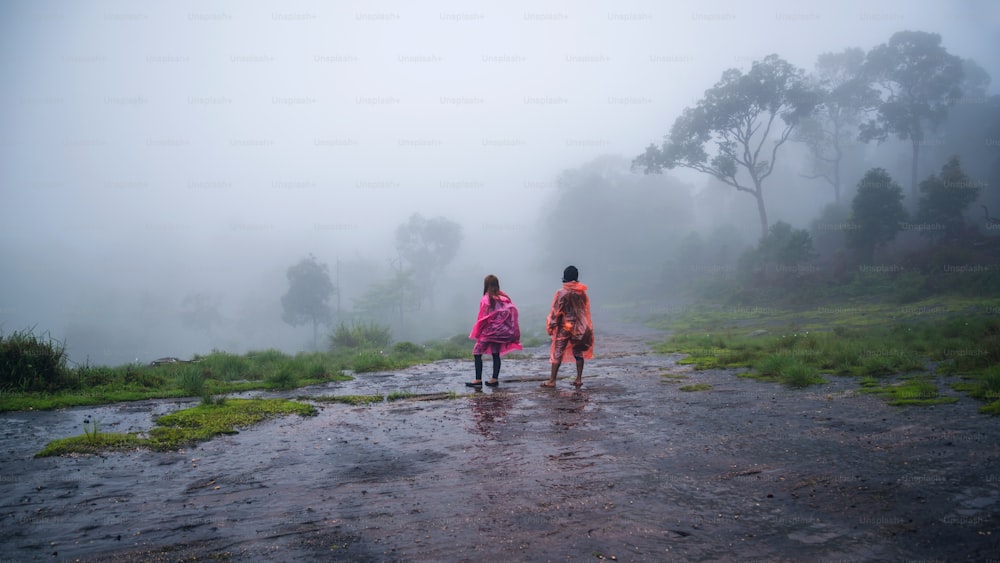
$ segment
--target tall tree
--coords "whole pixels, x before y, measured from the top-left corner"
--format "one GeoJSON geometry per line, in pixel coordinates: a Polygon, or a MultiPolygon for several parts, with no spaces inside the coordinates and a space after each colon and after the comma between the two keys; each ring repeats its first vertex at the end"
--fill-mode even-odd
{"type": "Polygon", "coordinates": [[[354,309],[359,317],[368,321],[392,323],[395,319],[401,328],[404,319],[404,314],[415,310],[417,301],[417,289],[410,271],[396,271],[389,279],[371,284],[365,293],[354,299],[354,309]]]}
{"type": "Polygon", "coordinates": [[[847,242],[849,247],[854,249],[865,264],[873,261],[875,248],[894,240],[907,218],[907,213],[902,204],[903,194],[901,188],[883,168],[874,168],[869,170],[858,184],[858,189],[851,203],[851,217],[849,221],[851,228],[847,230],[847,242]]]}
{"type": "Polygon", "coordinates": [[[972,179],[962,170],[959,157],[954,156],[942,167],[940,175],[932,175],[920,184],[921,197],[919,201],[917,217],[919,221],[930,224],[941,225],[944,229],[928,229],[921,232],[932,238],[944,237],[955,238],[961,236],[965,226],[964,213],[967,207],[977,199],[981,187],[980,183],[972,179]]]}
{"type": "Polygon", "coordinates": [[[778,273],[793,274],[790,276],[783,276],[788,284],[793,282],[802,271],[801,265],[817,257],[809,231],[801,229],[793,229],[791,225],[783,221],[778,221],[769,228],[768,235],[759,241],[757,248],[746,251],[740,258],[739,267],[744,275],[755,274],[761,281],[768,282],[772,280],[768,274],[771,269],[778,273]]]}
{"type": "Polygon", "coordinates": [[[401,258],[405,260],[413,274],[416,282],[421,288],[423,297],[429,299],[433,307],[433,290],[439,276],[455,256],[462,242],[462,232],[460,224],[443,217],[426,219],[419,214],[413,214],[406,223],[399,226],[396,231],[396,247],[401,258]]]}
{"type": "Polygon", "coordinates": [[[600,264],[600,268],[586,267],[588,283],[633,295],[637,285],[642,285],[660,274],[664,264],[649,257],[662,257],[666,246],[693,227],[694,204],[690,188],[669,175],[647,176],[630,172],[630,160],[618,155],[602,155],[575,168],[565,170],[558,176],[557,185],[540,226],[539,250],[547,263],[566,261],[585,268],[587,263],[600,264]],[[577,228],[575,218],[585,218],[587,228],[577,228]]]}
{"type": "Polygon", "coordinates": [[[192,292],[185,296],[181,303],[180,319],[183,325],[189,328],[204,331],[210,336],[214,327],[223,324],[223,318],[219,311],[220,300],[218,296],[208,292],[192,292]]]}
{"type": "Polygon", "coordinates": [[[920,150],[928,132],[933,133],[962,94],[963,76],[962,59],[949,53],[941,44],[941,38],[939,34],[917,31],[901,31],[894,34],[887,43],[876,46],[866,56],[865,71],[873,83],[881,89],[883,98],[877,109],[874,119],[862,125],[860,138],[866,141],[875,140],[882,142],[891,135],[911,142],[911,196],[916,202],[918,169],[920,150]]]}
{"type": "Polygon", "coordinates": [[[836,204],[841,203],[841,168],[847,147],[856,142],[857,130],[866,112],[877,107],[879,100],[878,92],[873,88],[862,72],[866,54],[859,48],[849,48],[839,53],[826,53],[819,56],[809,82],[820,98],[814,113],[802,122],[794,138],[806,144],[812,155],[812,173],[806,177],[822,179],[833,187],[836,204]]]}
{"type": "Polygon", "coordinates": [[[318,349],[318,326],[321,324],[329,326],[334,319],[329,300],[338,291],[330,279],[328,266],[319,262],[311,255],[288,269],[289,290],[280,298],[283,309],[282,320],[290,325],[295,326],[311,323],[313,328],[314,349],[318,349]]]}
{"type": "Polygon", "coordinates": [[[762,239],[768,235],[768,224],[764,194],[764,181],[773,172],[778,150],[790,137],[797,124],[814,109],[817,96],[805,86],[804,72],[776,55],[770,55],[759,61],[755,61],[749,71],[744,73],[738,69],[725,70],[721,78],[693,108],[686,108],[674,123],[662,146],[651,145],[633,161],[633,166],[643,168],[646,173],[660,173],[665,168],[684,167],[708,174],[741,192],[749,193],[756,200],[762,239]],[[714,155],[709,154],[705,145],[714,145],[714,155]]]}
{"type": "MultiPolygon", "coordinates": [[[[992,79],[987,72],[972,60],[964,59],[962,96],[939,127],[936,137],[938,142],[924,147],[921,152],[921,161],[928,162],[946,163],[953,155],[960,155],[962,170],[971,177],[982,180],[983,185],[995,188],[980,190],[980,203],[986,204],[992,209],[1000,209],[1000,185],[1000,115],[1000,95],[988,95],[987,89],[992,79]]],[[[925,179],[927,174],[921,174],[925,179]]]]}
{"type": "Polygon", "coordinates": [[[768,236],[759,243],[758,249],[765,262],[771,262],[787,268],[793,268],[816,257],[810,233],[803,229],[793,229],[791,225],[783,221],[778,221],[770,227],[768,236]]]}

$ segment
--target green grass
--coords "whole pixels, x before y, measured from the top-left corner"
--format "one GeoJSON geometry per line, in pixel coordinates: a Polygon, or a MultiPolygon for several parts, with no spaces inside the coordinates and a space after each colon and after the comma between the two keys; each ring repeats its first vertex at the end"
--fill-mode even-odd
{"type": "Polygon", "coordinates": [[[951,385],[955,390],[967,393],[972,397],[988,403],[979,408],[980,412],[985,414],[1000,415],[1000,364],[986,369],[977,374],[964,376],[962,381],[951,385]]]}
{"type": "Polygon", "coordinates": [[[57,390],[68,383],[69,375],[66,366],[65,344],[52,338],[48,334],[35,335],[31,329],[6,334],[0,333],[0,389],[7,389],[25,392],[44,392],[57,390]]]}
{"type": "Polygon", "coordinates": [[[341,323],[330,337],[330,345],[333,350],[348,349],[380,349],[389,348],[391,341],[391,327],[370,323],[354,324],[350,326],[341,323]]]}
{"type": "Polygon", "coordinates": [[[385,401],[385,397],[381,395],[341,395],[337,396],[327,396],[303,397],[301,398],[321,402],[329,402],[340,403],[357,406],[379,403],[385,401]]]}
{"type": "Polygon", "coordinates": [[[385,329],[371,325],[356,328],[354,336],[361,347],[347,347],[345,337],[339,339],[340,347],[330,352],[290,355],[275,349],[253,351],[240,355],[216,350],[204,356],[197,355],[188,361],[156,366],[140,365],[67,367],[62,343],[25,332],[0,337],[0,362],[0,371],[7,370],[7,385],[0,385],[0,412],[23,410],[40,410],[162,398],[191,397],[207,398],[251,390],[290,389],[332,381],[351,380],[343,371],[364,372],[394,370],[437,360],[469,357],[472,343],[465,335],[421,344],[402,342],[376,349],[367,346],[384,343],[385,329]],[[28,358],[44,357],[45,375],[14,377],[24,370],[28,358]]]}
{"type": "Polygon", "coordinates": [[[411,392],[405,391],[395,391],[387,394],[386,400],[390,402],[411,398],[415,396],[415,394],[411,392]]]}
{"type": "Polygon", "coordinates": [[[42,457],[75,453],[95,453],[107,451],[125,451],[143,448],[164,451],[175,450],[208,440],[218,435],[237,433],[239,428],[245,428],[270,418],[295,414],[302,416],[316,415],[316,408],[310,405],[282,399],[228,399],[221,403],[203,404],[159,417],[147,436],[137,433],[101,433],[96,421],[84,425],[84,435],[50,441],[35,457],[42,457]]]}
{"type": "Polygon", "coordinates": [[[858,392],[877,395],[887,400],[889,404],[897,406],[924,406],[957,402],[958,398],[941,396],[937,384],[926,377],[910,377],[894,383],[881,383],[877,380],[869,377],[861,380],[861,388],[858,392]]]}
{"type": "MultiPolygon", "coordinates": [[[[992,413],[1000,408],[1000,363],[1000,317],[984,313],[997,309],[992,300],[964,298],[940,298],[901,306],[857,301],[845,306],[832,305],[798,311],[755,308],[694,307],[659,318],[651,324],[676,332],[667,340],[653,347],[659,353],[677,353],[686,355],[677,363],[691,365],[696,369],[749,368],[742,376],[783,383],[790,387],[807,387],[825,382],[824,375],[852,376],[867,381],[917,374],[957,375],[967,380],[959,389],[989,403],[981,411],[992,413]]],[[[872,391],[896,405],[921,405],[954,402],[954,398],[937,396],[925,380],[908,380],[903,386],[887,383],[872,391]]]]}
{"type": "Polygon", "coordinates": [[[704,383],[697,383],[699,384],[686,385],[678,388],[680,391],[689,392],[707,391],[712,389],[712,385],[704,383]]]}

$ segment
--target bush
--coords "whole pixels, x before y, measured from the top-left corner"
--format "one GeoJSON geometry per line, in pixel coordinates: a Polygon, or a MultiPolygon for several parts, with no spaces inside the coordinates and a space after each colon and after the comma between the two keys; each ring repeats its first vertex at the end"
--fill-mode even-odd
{"type": "Polygon", "coordinates": [[[267,383],[274,388],[279,389],[291,389],[297,387],[298,382],[298,378],[294,364],[287,364],[278,369],[275,373],[266,378],[267,383]]]}
{"type": "Polygon", "coordinates": [[[396,343],[393,347],[392,352],[394,355],[415,357],[413,356],[419,356],[424,353],[424,348],[411,342],[404,341],[396,343]]]}
{"type": "Polygon", "coordinates": [[[39,337],[29,330],[14,332],[6,336],[0,334],[0,389],[16,389],[23,392],[32,392],[36,391],[51,392],[62,389],[70,384],[67,377],[65,345],[46,335],[39,337]]]}
{"type": "Polygon", "coordinates": [[[276,349],[268,349],[266,350],[249,352],[246,356],[249,362],[249,370],[248,377],[252,379],[258,379],[274,372],[276,366],[281,364],[288,360],[288,355],[276,349]]]}
{"type": "MultiPolygon", "coordinates": [[[[213,351],[213,353],[204,358],[200,359],[199,364],[206,369],[211,371],[215,378],[222,381],[229,381],[239,379],[247,379],[251,374],[251,363],[249,358],[219,351],[213,351]]],[[[274,357],[274,351],[268,351],[261,353],[269,364],[279,358],[274,357]]]]}
{"type": "Polygon", "coordinates": [[[328,369],[328,357],[320,353],[312,353],[310,354],[298,354],[292,359],[291,364],[294,368],[297,374],[309,379],[325,379],[328,374],[334,370],[328,369]]]}
{"type": "Polygon", "coordinates": [[[344,349],[374,349],[387,348],[391,341],[391,327],[378,325],[373,322],[366,324],[356,324],[349,327],[341,323],[330,338],[331,349],[335,350],[344,349]]]}
{"type": "Polygon", "coordinates": [[[752,365],[760,377],[775,378],[790,387],[803,387],[826,382],[823,378],[819,376],[816,368],[805,361],[804,356],[785,353],[768,355],[752,365]]]}
{"type": "Polygon", "coordinates": [[[447,359],[463,358],[471,355],[472,347],[472,343],[467,336],[460,334],[446,340],[436,341],[427,344],[425,354],[428,359],[432,361],[447,359]]]}
{"type": "Polygon", "coordinates": [[[800,388],[826,382],[823,378],[819,376],[814,368],[802,362],[794,362],[786,367],[782,372],[780,376],[782,383],[790,387],[800,388]]]}
{"type": "Polygon", "coordinates": [[[888,376],[897,373],[895,360],[891,357],[887,355],[870,355],[865,357],[861,360],[860,371],[862,375],[871,377],[888,376]]]}
{"type": "Polygon", "coordinates": [[[763,358],[759,361],[754,363],[753,367],[760,375],[768,377],[780,377],[783,372],[798,361],[793,356],[785,354],[773,354],[763,358]]]}
{"type": "Polygon", "coordinates": [[[80,366],[74,370],[79,388],[87,388],[110,384],[115,382],[117,378],[117,374],[115,368],[103,366],[97,366],[93,367],[87,366],[80,366]]]}
{"type": "Polygon", "coordinates": [[[388,357],[375,350],[363,350],[355,354],[352,363],[352,369],[356,372],[369,372],[390,369],[394,367],[392,360],[388,357]]]}
{"type": "Polygon", "coordinates": [[[200,369],[194,367],[186,366],[188,368],[183,370],[178,374],[177,385],[189,396],[203,396],[205,393],[205,379],[204,375],[200,369]]]}
{"type": "Polygon", "coordinates": [[[995,401],[1000,400],[1000,366],[992,366],[983,373],[979,380],[978,384],[973,393],[973,396],[982,399],[989,401],[995,401]]]}

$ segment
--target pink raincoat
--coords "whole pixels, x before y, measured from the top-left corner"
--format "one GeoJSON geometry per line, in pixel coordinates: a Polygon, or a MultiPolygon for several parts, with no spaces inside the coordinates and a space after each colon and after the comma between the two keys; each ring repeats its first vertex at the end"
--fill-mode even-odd
{"type": "Polygon", "coordinates": [[[517,308],[505,293],[500,292],[491,308],[489,295],[484,294],[481,300],[478,316],[469,337],[479,343],[494,343],[499,344],[499,353],[504,354],[511,351],[524,349],[520,343],[520,333],[517,308]]]}

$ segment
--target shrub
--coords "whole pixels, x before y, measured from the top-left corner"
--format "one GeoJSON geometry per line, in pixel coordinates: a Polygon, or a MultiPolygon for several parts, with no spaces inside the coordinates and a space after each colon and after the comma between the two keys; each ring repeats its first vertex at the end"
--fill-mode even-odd
{"type": "Polygon", "coordinates": [[[205,378],[203,372],[199,369],[192,366],[185,366],[187,369],[180,370],[177,380],[177,384],[188,396],[203,396],[205,393],[205,378]]]}
{"type": "Polygon", "coordinates": [[[1000,400],[1000,366],[993,366],[983,372],[973,393],[973,396],[990,401],[995,401],[1000,400]]]}
{"type": "Polygon", "coordinates": [[[287,364],[282,366],[273,374],[265,378],[268,384],[277,389],[291,389],[296,387],[298,382],[298,378],[294,364],[287,364]]]}
{"type": "Polygon", "coordinates": [[[753,367],[760,375],[768,377],[780,377],[782,373],[797,361],[793,356],[786,354],[773,354],[765,357],[753,364],[753,367]]]}
{"type": "Polygon", "coordinates": [[[413,343],[404,341],[396,343],[393,347],[392,352],[394,355],[405,356],[420,356],[424,351],[423,347],[413,343]]]}
{"type": "Polygon", "coordinates": [[[780,376],[781,382],[790,387],[800,388],[826,382],[823,378],[819,376],[813,367],[801,362],[795,362],[785,367],[780,376]]]}
{"type": "Polygon", "coordinates": [[[117,375],[114,368],[103,366],[79,366],[74,371],[76,375],[77,383],[81,388],[87,388],[114,383],[117,375]]]}
{"type": "Polygon", "coordinates": [[[46,335],[37,336],[30,330],[14,332],[6,336],[0,334],[0,389],[13,388],[23,392],[41,391],[48,392],[60,390],[69,384],[67,380],[66,357],[64,344],[46,335]]]}
{"type": "Polygon", "coordinates": [[[330,338],[330,342],[332,350],[345,349],[375,349],[388,347],[391,341],[391,327],[380,325],[373,323],[365,324],[355,324],[349,327],[341,323],[330,338]]]}
{"type": "Polygon", "coordinates": [[[375,350],[363,350],[355,354],[352,363],[352,369],[356,372],[368,372],[389,369],[394,367],[392,360],[388,357],[375,350]]]}
{"type": "Polygon", "coordinates": [[[444,359],[449,359],[462,358],[471,355],[472,347],[471,342],[466,335],[457,335],[449,339],[432,342],[427,345],[425,354],[428,359],[434,361],[444,359]]]}
{"type": "Polygon", "coordinates": [[[252,379],[259,379],[267,376],[275,371],[275,367],[287,361],[288,355],[276,349],[268,349],[266,350],[249,352],[246,356],[250,363],[248,376],[252,379]]]}
{"type": "Polygon", "coordinates": [[[891,375],[896,373],[895,362],[892,357],[885,355],[873,355],[865,357],[861,362],[860,371],[862,375],[874,377],[891,375]]]}
{"type": "Polygon", "coordinates": [[[328,358],[324,354],[318,353],[313,353],[309,354],[299,354],[294,357],[290,364],[298,374],[308,379],[324,379],[332,370],[328,368],[328,358]]]}
{"type": "Polygon", "coordinates": [[[226,401],[226,397],[223,395],[216,396],[209,392],[205,392],[202,396],[201,404],[206,405],[216,405],[220,406],[225,405],[226,401]]]}
{"type": "Polygon", "coordinates": [[[771,354],[754,363],[753,367],[761,377],[776,378],[786,385],[793,387],[805,387],[811,385],[825,382],[817,373],[816,368],[805,362],[801,357],[789,354],[771,354]]]}
{"type": "MultiPolygon", "coordinates": [[[[251,361],[246,357],[218,351],[213,351],[213,353],[200,360],[200,365],[210,370],[218,380],[227,381],[238,379],[244,379],[249,377],[251,373],[251,361]]],[[[272,355],[274,351],[269,351],[262,353],[268,362],[274,362],[277,358],[272,355]]]]}

